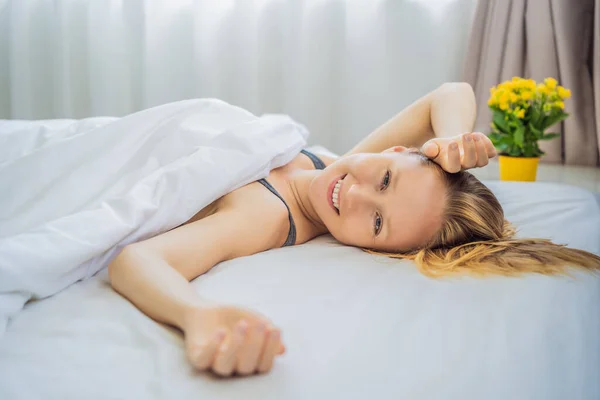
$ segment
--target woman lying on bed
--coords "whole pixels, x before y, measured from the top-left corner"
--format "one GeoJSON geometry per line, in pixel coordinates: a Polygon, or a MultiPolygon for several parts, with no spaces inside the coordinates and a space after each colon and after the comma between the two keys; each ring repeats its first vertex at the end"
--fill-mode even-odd
{"type": "Polygon", "coordinates": [[[223,261],[289,245],[301,244],[328,232],[342,243],[391,257],[411,259],[424,274],[434,276],[464,273],[516,275],[523,272],[558,273],[567,265],[577,265],[589,269],[600,269],[600,257],[580,250],[571,249],[538,239],[513,239],[514,230],[504,218],[502,207],[490,190],[465,170],[486,165],[497,153],[488,138],[480,133],[471,133],[476,115],[474,94],[468,83],[445,84],[415,102],[369,135],[344,156],[337,158],[303,152],[287,165],[272,171],[267,178],[235,190],[199,212],[185,224],[153,238],[127,246],[108,266],[112,286],[151,318],[180,328],[184,333],[187,358],[197,368],[224,376],[265,372],[271,369],[275,357],[285,351],[280,332],[269,320],[255,312],[237,307],[209,303],[198,295],[189,282],[223,261]]]}

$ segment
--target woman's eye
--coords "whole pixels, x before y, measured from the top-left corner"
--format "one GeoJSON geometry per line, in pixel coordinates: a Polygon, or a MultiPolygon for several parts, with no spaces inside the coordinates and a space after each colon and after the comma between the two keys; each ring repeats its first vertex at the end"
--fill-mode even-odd
{"type": "Polygon", "coordinates": [[[381,216],[377,213],[375,217],[374,226],[375,235],[377,235],[380,233],[382,225],[382,220],[381,216]]]}
{"type": "Polygon", "coordinates": [[[389,185],[390,179],[390,171],[386,171],[381,183],[381,189],[382,191],[386,189],[389,185]]]}

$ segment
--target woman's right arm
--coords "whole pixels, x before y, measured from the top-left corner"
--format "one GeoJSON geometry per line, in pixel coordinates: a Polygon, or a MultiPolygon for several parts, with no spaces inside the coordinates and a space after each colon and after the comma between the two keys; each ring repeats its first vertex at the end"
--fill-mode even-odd
{"type": "Polygon", "coordinates": [[[236,307],[215,305],[203,300],[188,282],[206,272],[219,262],[259,252],[275,247],[278,235],[274,234],[269,235],[264,227],[276,222],[277,214],[261,215],[234,209],[225,209],[200,220],[179,227],[147,240],[126,246],[122,251],[109,265],[109,275],[112,287],[146,314],[157,321],[178,327],[184,332],[188,359],[199,369],[210,369],[219,374],[226,376],[236,372],[242,374],[266,371],[271,368],[274,356],[283,350],[278,330],[259,314],[236,307]]]}

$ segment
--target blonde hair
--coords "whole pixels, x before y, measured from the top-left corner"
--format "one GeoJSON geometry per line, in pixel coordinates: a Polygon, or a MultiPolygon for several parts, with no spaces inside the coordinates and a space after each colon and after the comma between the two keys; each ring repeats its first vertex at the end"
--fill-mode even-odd
{"type": "Polygon", "coordinates": [[[402,253],[389,253],[366,249],[368,253],[383,255],[394,258],[413,260],[423,274],[432,277],[466,274],[482,276],[492,274],[510,276],[515,276],[524,273],[538,273],[547,275],[567,273],[566,267],[571,266],[591,271],[600,271],[600,257],[588,252],[553,243],[546,239],[518,239],[514,237],[515,229],[504,217],[504,211],[492,191],[469,172],[448,173],[415,149],[409,152],[419,157],[424,164],[436,169],[444,179],[446,190],[446,201],[442,226],[430,241],[422,248],[402,253]]]}

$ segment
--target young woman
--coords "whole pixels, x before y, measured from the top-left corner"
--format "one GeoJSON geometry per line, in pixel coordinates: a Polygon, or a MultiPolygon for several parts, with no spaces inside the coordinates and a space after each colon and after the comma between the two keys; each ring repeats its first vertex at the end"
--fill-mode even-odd
{"type": "Polygon", "coordinates": [[[237,307],[208,303],[188,283],[223,261],[283,246],[303,243],[328,232],[342,243],[392,257],[412,259],[424,274],[436,276],[467,272],[512,275],[525,272],[560,273],[567,264],[595,270],[600,269],[600,257],[580,250],[570,249],[539,239],[513,239],[514,230],[504,218],[502,207],[489,189],[464,170],[485,165],[497,153],[488,138],[480,133],[470,133],[476,116],[474,93],[466,83],[447,83],[421,98],[377,129],[341,158],[303,152],[287,165],[272,171],[267,178],[235,190],[199,212],[182,226],[147,240],[127,246],[108,266],[112,287],[154,320],[179,327],[184,333],[187,358],[197,369],[212,371],[220,376],[244,375],[271,370],[275,357],[285,351],[280,332],[269,320],[255,312],[237,307]]]}

